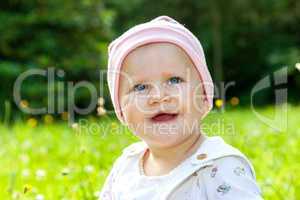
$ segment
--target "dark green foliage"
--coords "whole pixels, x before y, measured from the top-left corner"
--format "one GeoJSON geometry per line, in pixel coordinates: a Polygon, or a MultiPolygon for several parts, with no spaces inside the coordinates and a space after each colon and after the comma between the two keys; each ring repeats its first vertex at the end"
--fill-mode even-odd
{"type": "MultiPolygon", "coordinates": [[[[85,80],[93,82],[98,89],[99,83],[98,69],[106,69],[107,57],[107,46],[110,41],[132,26],[149,20],[160,15],[169,15],[185,25],[200,39],[206,54],[209,67],[215,81],[233,81],[237,84],[228,91],[228,96],[238,96],[244,99],[241,104],[249,104],[250,91],[256,82],[284,66],[289,66],[289,79],[288,86],[291,92],[291,99],[295,102],[299,100],[298,93],[300,86],[295,63],[300,62],[300,2],[296,0],[277,1],[273,0],[260,0],[256,1],[244,0],[240,1],[234,0],[225,1],[173,0],[129,0],[125,1],[113,0],[94,0],[64,1],[52,0],[48,1],[20,0],[1,1],[0,8],[0,81],[0,115],[5,100],[12,101],[14,80],[23,72],[29,69],[53,67],[64,70],[66,74],[62,81],[77,81],[85,80]]],[[[46,79],[36,83],[33,79],[27,81],[22,92],[33,104],[41,104],[46,102],[46,79]]],[[[272,90],[260,96],[259,101],[263,103],[272,103],[272,90]]],[[[85,96],[77,101],[82,104],[90,98],[85,96]]],[[[109,100],[108,90],[105,85],[104,90],[105,97],[109,100]]]]}
{"type": "MultiPolygon", "coordinates": [[[[40,68],[45,69],[49,67],[53,67],[64,70],[66,75],[64,81],[78,81],[82,80],[95,81],[95,76],[90,79],[91,74],[95,74],[100,68],[105,68],[106,62],[106,44],[111,39],[112,31],[110,27],[112,22],[113,12],[105,8],[102,2],[97,0],[68,1],[60,1],[56,0],[46,1],[25,1],[13,0],[0,3],[0,31],[1,35],[0,42],[0,78],[3,84],[0,84],[0,105],[2,106],[5,99],[12,101],[14,80],[22,73],[30,69],[40,68]]],[[[47,80],[41,76],[39,81],[35,80],[36,77],[29,77],[24,83],[24,88],[22,88],[22,97],[29,100],[33,104],[42,102],[46,102],[47,86],[47,80]]]]}

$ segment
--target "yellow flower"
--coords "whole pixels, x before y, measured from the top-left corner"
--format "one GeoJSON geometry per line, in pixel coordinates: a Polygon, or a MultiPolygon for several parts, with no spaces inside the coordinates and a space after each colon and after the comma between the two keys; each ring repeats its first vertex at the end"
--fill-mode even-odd
{"type": "Polygon", "coordinates": [[[94,116],[90,115],[88,118],[88,121],[92,122],[96,122],[98,119],[97,120],[94,116]]]}
{"type": "Polygon", "coordinates": [[[20,106],[23,108],[28,108],[29,104],[27,100],[21,100],[20,102],[20,106]]]}
{"type": "Polygon", "coordinates": [[[237,97],[232,97],[230,100],[231,105],[234,106],[238,105],[239,103],[239,98],[237,97]]]}
{"type": "Polygon", "coordinates": [[[54,118],[50,115],[48,114],[44,116],[44,122],[47,124],[51,124],[54,120],[54,118]]]}
{"type": "Polygon", "coordinates": [[[68,120],[69,113],[67,112],[62,112],[61,114],[61,118],[66,121],[67,120],[68,120]]]}
{"type": "Polygon", "coordinates": [[[106,113],[106,109],[103,107],[101,106],[97,108],[97,112],[99,116],[105,115],[106,113]]]}
{"type": "Polygon", "coordinates": [[[26,194],[26,193],[31,191],[32,187],[33,186],[29,184],[25,184],[24,186],[23,193],[26,194]]]}
{"type": "Polygon", "coordinates": [[[31,127],[31,128],[35,128],[37,126],[38,122],[35,118],[29,118],[27,121],[27,125],[31,127]]]}
{"type": "Polygon", "coordinates": [[[116,122],[112,122],[111,125],[112,130],[113,129],[118,127],[118,124],[116,122]]]}
{"type": "Polygon", "coordinates": [[[219,108],[223,106],[223,100],[222,99],[218,99],[215,101],[215,105],[219,108]]]}
{"type": "Polygon", "coordinates": [[[105,99],[103,97],[99,97],[98,100],[98,104],[99,106],[103,106],[105,102],[105,99]]]}

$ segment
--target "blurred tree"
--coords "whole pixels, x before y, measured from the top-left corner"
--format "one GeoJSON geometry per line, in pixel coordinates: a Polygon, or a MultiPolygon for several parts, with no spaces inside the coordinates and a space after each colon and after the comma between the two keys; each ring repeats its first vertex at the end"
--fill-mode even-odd
{"type": "MultiPolygon", "coordinates": [[[[294,0],[286,0],[282,1],[270,0],[260,0],[256,1],[244,0],[214,1],[182,0],[135,0],[127,1],[105,0],[107,7],[116,11],[116,16],[113,30],[120,34],[137,23],[142,23],[160,15],[169,15],[185,25],[188,28],[197,36],[202,44],[205,51],[208,64],[214,80],[217,84],[222,80],[227,82],[232,81],[236,82],[234,88],[228,90],[227,96],[243,96],[241,103],[248,104],[250,91],[254,84],[263,77],[271,73],[284,66],[288,66],[289,70],[289,76],[295,77],[297,72],[294,67],[296,63],[300,61],[300,1],[294,0]]],[[[272,103],[272,91],[265,91],[259,100],[263,103],[272,103]]],[[[299,85],[295,85],[295,81],[291,81],[288,86],[289,88],[300,89],[299,85]]],[[[294,99],[300,100],[298,93],[293,93],[294,99]]]]}
{"type": "MultiPolygon", "coordinates": [[[[5,99],[12,100],[13,84],[18,75],[29,69],[54,67],[65,71],[67,80],[77,81],[88,79],[93,82],[97,81],[97,69],[106,67],[106,61],[107,51],[106,46],[113,33],[111,28],[114,15],[114,12],[105,8],[102,1],[96,0],[81,0],[77,1],[67,0],[63,1],[55,0],[45,1],[25,0],[11,0],[1,2],[0,7],[0,31],[1,35],[0,42],[0,79],[6,84],[0,84],[0,105],[5,99]]],[[[42,80],[30,79],[29,81],[25,81],[22,90],[25,98],[29,98],[34,103],[47,103],[47,80],[42,80]]]]}

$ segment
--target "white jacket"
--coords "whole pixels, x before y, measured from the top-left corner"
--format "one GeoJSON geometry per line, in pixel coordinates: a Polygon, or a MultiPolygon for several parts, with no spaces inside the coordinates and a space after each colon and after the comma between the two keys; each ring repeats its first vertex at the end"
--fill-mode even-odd
{"type": "Polygon", "coordinates": [[[105,182],[100,194],[100,200],[219,200],[260,200],[262,199],[260,190],[255,180],[255,172],[250,162],[240,151],[225,143],[221,137],[216,136],[214,137],[207,137],[197,151],[169,173],[169,174],[161,176],[149,176],[141,175],[139,169],[139,161],[148,146],[143,142],[138,142],[131,145],[123,150],[123,154],[116,160],[105,182]]]}

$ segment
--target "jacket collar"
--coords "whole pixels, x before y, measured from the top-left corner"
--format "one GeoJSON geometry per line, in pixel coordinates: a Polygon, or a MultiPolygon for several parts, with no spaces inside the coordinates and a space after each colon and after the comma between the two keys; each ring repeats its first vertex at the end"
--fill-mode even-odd
{"type": "MultiPolygon", "coordinates": [[[[188,160],[191,164],[197,166],[197,165],[202,166],[206,164],[208,165],[210,164],[216,159],[228,156],[237,156],[242,158],[247,161],[251,168],[252,172],[255,178],[255,173],[253,167],[247,158],[238,150],[230,145],[226,144],[223,139],[219,136],[214,136],[210,137],[206,136],[206,138],[202,143],[201,145],[194,154],[189,157],[188,160]]],[[[123,150],[123,152],[126,157],[130,157],[140,155],[148,148],[147,144],[143,141],[133,143],[123,150]]]]}
{"type": "MultiPolygon", "coordinates": [[[[192,156],[192,158],[193,162],[197,163],[202,162],[220,157],[221,157],[229,153],[234,153],[232,148],[224,142],[224,141],[221,137],[217,136],[210,137],[206,136],[206,138],[198,149],[192,156]]],[[[143,152],[148,148],[148,146],[144,141],[140,141],[135,143],[134,143],[125,148],[123,151],[124,155],[129,157],[139,155],[143,152]]]]}

